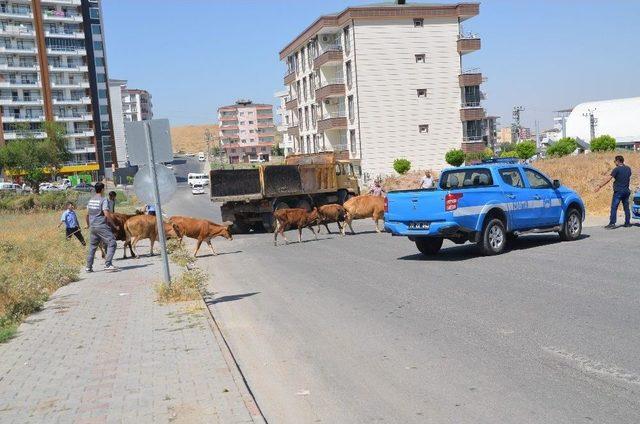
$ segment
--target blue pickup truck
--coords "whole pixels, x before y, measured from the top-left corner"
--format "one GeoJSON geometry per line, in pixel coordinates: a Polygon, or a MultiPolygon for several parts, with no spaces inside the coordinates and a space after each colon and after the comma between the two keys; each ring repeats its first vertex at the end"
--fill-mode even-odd
{"type": "Polygon", "coordinates": [[[640,191],[636,191],[633,197],[633,202],[632,209],[633,217],[637,219],[640,219],[640,191]]]}
{"type": "Polygon", "coordinates": [[[396,236],[406,236],[415,243],[419,251],[425,255],[433,255],[439,252],[445,238],[457,244],[468,242],[476,243],[483,254],[490,255],[503,253],[508,241],[515,239],[519,234],[531,232],[558,232],[562,240],[575,240],[580,237],[585,213],[584,203],[577,193],[561,185],[558,180],[552,180],[531,166],[520,164],[514,160],[493,160],[474,165],[445,169],[441,174],[438,186],[432,189],[393,191],[387,195],[385,207],[385,229],[396,236]]]}

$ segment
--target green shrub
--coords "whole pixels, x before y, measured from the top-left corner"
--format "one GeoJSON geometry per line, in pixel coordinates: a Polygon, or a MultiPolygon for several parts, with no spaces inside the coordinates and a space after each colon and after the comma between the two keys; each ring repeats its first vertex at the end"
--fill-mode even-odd
{"type": "Polygon", "coordinates": [[[577,142],[574,138],[566,137],[562,138],[555,143],[549,146],[547,150],[547,154],[551,156],[560,157],[568,155],[574,152],[577,148],[577,142]]]}
{"type": "Polygon", "coordinates": [[[403,175],[405,174],[410,170],[411,166],[411,162],[408,160],[404,158],[398,158],[394,160],[393,165],[394,170],[399,174],[403,175]]]}
{"type": "Polygon", "coordinates": [[[518,156],[516,152],[514,151],[502,151],[500,155],[501,158],[517,158],[518,156]]]}
{"type": "Polygon", "coordinates": [[[594,152],[611,151],[615,150],[616,146],[616,139],[609,135],[602,135],[595,138],[590,142],[590,149],[594,152]]]}
{"type": "Polygon", "coordinates": [[[537,151],[537,147],[535,141],[531,140],[526,140],[518,143],[516,147],[515,152],[518,158],[525,160],[529,159],[535,155],[537,151]]]}
{"type": "Polygon", "coordinates": [[[448,151],[445,156],[445,161],[450,165],[456,167],[460,166],[464,163],[465,159],[465,153],[460,149],[454,149],[449,151],[448,151]]]}
{"type": "Polygon", "coordinates": [[[501,152],[511,151],[515,151],[516,149],[517,144],[515,143],[501,143],[499,146],[501,152]]]}

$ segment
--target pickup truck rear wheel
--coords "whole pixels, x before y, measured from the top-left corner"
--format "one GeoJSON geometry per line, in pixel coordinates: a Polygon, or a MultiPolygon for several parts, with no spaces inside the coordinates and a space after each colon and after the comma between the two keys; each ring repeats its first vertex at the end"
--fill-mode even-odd
{"type": "Polygon", "coordinates": [[[582,230],[582,219],[581,212],[574,208],[570,208],[567,212],[566,218],[561,230],[559,233],[562,241],[573,241],[579,238],[581,234],[582,230]]]}
{"type": "Polygon", "coordinates": [[[437,254],[441,248],[443,243],[443,238],[433,237],[422,237],[416,239],[415,242],[416,246],[421,253],[426,256],[431,256],[437,254]]]}
{"type": "Polygon", "coordinates": [[[504,251],[507,241],[507,235],[504,223],[499,218],[491,218],[485,224],[478,245],[482,254],[489,256],[490,255],[496,255],[501,253],[504,251]]]}

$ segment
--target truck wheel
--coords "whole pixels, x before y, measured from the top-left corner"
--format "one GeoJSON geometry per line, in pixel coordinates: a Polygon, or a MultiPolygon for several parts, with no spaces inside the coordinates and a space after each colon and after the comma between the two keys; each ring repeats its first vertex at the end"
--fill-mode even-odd
{"type": "Polygon", "coordinates": [[[561,230],[559,233],[562,241],[573,241],[579,238],[581,234],[582,230],[582,219],[581,212],[574,208],[568,210],[566,218],[561,230]]]}
{"type": "Polygon", "coordinates": [[[481,253],[485,255],[494,255],[502,253],[504,251],[507,241],[507,236],[504,223],[499,218],[494,218],[486,222],[481,233],[481,238],[478,243],[481,253]]]}
{"type": "Polygon", "coordinates": [[[426,256],[431,256],[437,254],[440,250],[442,246],[443,242],[443,238],[433,237],[423,237],[415,239],[416,246],[421,253],[426,256]]]}
{"type": "Polygon", "coordinates": [[[232,224],[231,230],[233,234],[245,234],[249,232],[250,230],[250,226],[246,223],[242,221],[234,221],[233,226],[232,224]]]}
{"type": "Polygon", "coordinates": [[[262,216],[262,226],[264,231],[270,233],[274,231],[275,230],[274,226],[274,222],[273,215],[270,213],[263,213],[262,216]]]}

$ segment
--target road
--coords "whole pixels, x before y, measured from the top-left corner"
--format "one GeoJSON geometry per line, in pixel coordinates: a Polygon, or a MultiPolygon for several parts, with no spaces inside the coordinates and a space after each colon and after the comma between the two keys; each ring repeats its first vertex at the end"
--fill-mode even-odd
{"type": "MultiPolygon", "coordinates": [[[[494,257],[479,257],[471,246],[446,244],[437,259],[421,259],[411,241],[375,233],[369,222],[358,222],[355,236],[322,235],[316,242],[308,231],[302,244],[274,247],[270,234],[252,234],[214,242],[221,256],[200,258],[197,265],[211,272],[216,298],[214,308],[232,349],[268,421],[274,423],[507,423],[640,423],[640,272],[634,263],[640,228],[609,231],[588,227],[582,240],[561,244],[553,234],[522,237],[510,252],[494,257]]],[[[169,211],[219,219],[219,212],[202,195],[196,198],[182,188],[169,211]]]]}

